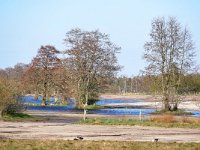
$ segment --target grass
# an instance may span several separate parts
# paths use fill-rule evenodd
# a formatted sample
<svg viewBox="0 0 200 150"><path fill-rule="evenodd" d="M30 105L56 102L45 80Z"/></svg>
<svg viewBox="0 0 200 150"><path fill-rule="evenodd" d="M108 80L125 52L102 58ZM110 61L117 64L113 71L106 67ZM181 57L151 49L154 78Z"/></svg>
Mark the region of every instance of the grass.
<svg viewBox="0 0 200 150"><path fill-rule="evenodd" d="M199 150L200 148L200 143L174 143L176 142L170 143L162 143L158 142L157 144L153 142L141 142L121 141L80 141L60 140L0 140L0 149L3 150L22 150L20 149L27 150L56 150L64 149L67 150L119 150L148 150L177 150Z"/></svg>
<svg viewBox="0 0 200 150"><path fill-rule="evenodd" d="M85 109L90 110L97 109L101 109L106 108L104 106L96 105L89 105L85 107L87 108Z"/></svg>
<svg viewBox="0 0 200 150"><path fill-rule="evenodd" d="M8 114L2 117L3 120L6 121L11 121L15 122L16 120L16 122L27 121L41 121L48 120L48 118L40 117L35 117L27 114L21 113L16 113L14 114Z"/></svg>
<svg viewBox="0 0 200 150"><path fill-rule="evenodd" d="M163 111L163 110L154 112L151 114L160 115L192 115L192 113L190 112L185 111L185 110L180 109L176 111Z"/></svg>
<svg viewBox="0 0 200 150"><path fill-rule="evenodd" d="M89 119L89 118L84 121L85 120L82 120L78 123L83 124L100 125L128 125L132 126L136 125L143 126L163 127L168 128L200 128L200 119L193 119L187 118L187 119L183 117L182 119L177 119L173 116L154 116L156 117L151 117L148 119L141 120L135 119L111 119L99 118L95 118Z"/></svg>

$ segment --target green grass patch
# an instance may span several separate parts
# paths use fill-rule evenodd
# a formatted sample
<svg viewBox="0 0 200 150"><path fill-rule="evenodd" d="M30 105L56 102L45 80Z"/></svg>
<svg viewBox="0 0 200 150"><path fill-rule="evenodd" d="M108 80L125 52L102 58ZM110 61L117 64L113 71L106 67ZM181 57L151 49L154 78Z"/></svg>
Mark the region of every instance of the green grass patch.
<svg viewBox="0 0 200 150"><path fill-rule="evenodd" d="M106 108L104 106L96 105L89 105L85 107L87 110L102 109Z"/></svg>
<svg viewBox="0 0 200 150"><path fill-rule="evenodd" d="M165 121L163 122L162 120L156 119L151 118L143 120L133 119L114 119L96 118L89 118L85 120L86 121L82 120L78 123L80 124L84 124L97 125L128 125L132 126L136 125L143 126L163 127L168 128L200 128L200 124L199 120L191 122L192 121L186 121L186 119L177 120L170 122L172 121Z"/></svg>
<svg viewBox="0 0 200 150"><path fill-rule="evenodd" d="M155 114L156 116L156 114L161 115L179 115L177 116L182 115L192 115L192 113L190 112L185 111L185 110L180 109L176 111L165 111L163 110L154 112L151 114Z"/></svg>
<svg viewBox="0 0 200 150"><path fill-rule="evenodd" d="M148 150L177 150L199 150L200 148L200 143L174 143L176 142L170 143L164 143L158 142L157 144L153 142L141 142L121 141L80 141L60 140L0 140L0 149L3 150L22 150L20 149L27 150L53 150L59 150L63 149L68 150L119 150Z"/></svg>
<svg viewBox="0 0 200 150"><path fill-rule="evenodd" d="M42 121L47 120L50 118L40 117L35 117L27 114L21 113L16 113L14 114L8 114L2 117L3 120L6 121L20 121L18 122L25 121Z"/></svg>

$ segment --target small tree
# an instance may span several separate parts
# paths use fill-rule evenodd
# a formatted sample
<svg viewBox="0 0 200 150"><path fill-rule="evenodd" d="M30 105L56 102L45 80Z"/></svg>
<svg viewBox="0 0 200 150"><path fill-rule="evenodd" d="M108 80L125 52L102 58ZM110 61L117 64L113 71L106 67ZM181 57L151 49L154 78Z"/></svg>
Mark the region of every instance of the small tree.
<svg viewBox="0 0 200 150"><path fill-rule="evenodd" d="M165 20L165 18L158 18L154 19L152 23L152 27L150 35L150 41L144 44L145 50L144 59L148 62L148 66L146 67L146 71L151 74L157 75L161 75L162 81L162 92L163 98L164 110L168 111L169 110L177 110L180 99L178 95L178 91L181 83L181 79L182 75L187 73L191 68L192 64L193 66L194 49L191 35L187 29L188 28L182 28L175 18L170 17L169 20Z"/></svg>
<svg viewBox="0 0 200 150"><path fill-rule="evenodd" d="M65 43L68 48L65 52L68 58L68 63L69 69L72 74L73 79L76 85L75 91L76 95L77 103L79 107L86 107L90 100L98 98L98 93L104 89L101 87L105 86L107 80L114 76L115 74L120 68L117 62L116 54L119 52L120 48L113 44L109 39L108 35L101 33L97 30L93 31L83 31L80 29L74 29L66 33Z"/></svg>

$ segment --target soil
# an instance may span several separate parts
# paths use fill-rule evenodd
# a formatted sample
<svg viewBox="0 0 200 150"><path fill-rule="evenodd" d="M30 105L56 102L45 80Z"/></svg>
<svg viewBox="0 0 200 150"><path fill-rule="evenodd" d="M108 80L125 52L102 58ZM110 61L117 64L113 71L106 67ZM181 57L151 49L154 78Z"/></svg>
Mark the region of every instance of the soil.
<svg viewBox="0 0 200 150"><path fill-rule="evenodd" d="M59 139L68 140L74 140L78 136L83 137L83 140L103 140L126 141L151 141L157 138L159 141L166 142L200 142L200 129L184 129L152 127L132 126L114 126L92 125L79 125L75 124L57 123L33 122L6 122L0 121L0 138L3 139L46 139L55 140Z"/></svg>

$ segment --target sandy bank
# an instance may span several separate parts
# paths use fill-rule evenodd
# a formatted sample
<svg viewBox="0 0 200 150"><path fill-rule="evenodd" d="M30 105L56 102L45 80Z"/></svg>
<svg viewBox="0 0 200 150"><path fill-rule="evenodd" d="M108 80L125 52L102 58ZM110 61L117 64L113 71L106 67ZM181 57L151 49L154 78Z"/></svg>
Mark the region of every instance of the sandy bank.
<svg viewBox="0 0 200 150"><path fill-rule="evenodd" d="M106 106L120 107L120 106L124 107L124 106L140 108L146 108L161 109L162 107L161 97L162 98L160 95L155 96L149 95L141 95L137 94L129 95L117 95L105 94L100 96L100 99L112 99L129 100L131 99L136 100L143 100L142 102L130 103L116 104L118 103L112 104L107 104ZM198 95L189 95L182 97L182 101L179 106L180 109L183 109L191 111L200 111L200 96Z"/></svg>

